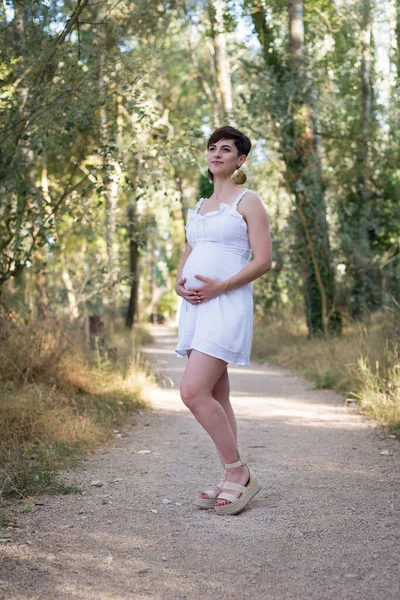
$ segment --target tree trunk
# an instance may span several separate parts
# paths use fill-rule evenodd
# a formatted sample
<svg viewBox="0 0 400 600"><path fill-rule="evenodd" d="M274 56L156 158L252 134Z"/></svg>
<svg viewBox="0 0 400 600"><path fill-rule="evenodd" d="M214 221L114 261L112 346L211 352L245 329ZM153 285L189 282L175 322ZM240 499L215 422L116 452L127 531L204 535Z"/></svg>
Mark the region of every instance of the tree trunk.
<svg viewBox="0 0 400 600"><path fill-rule="evenodd" d="M45 320L49 315L49 308L50 304L48 290L48 279L45 266L46 260L46 251L44 248L40 248L35 251L34 262L37 267L37 275L35 281L35 285L38 295L37 304L38 318Z"/></svg>
<svg viewBox="0 0 400 600"><path fill-rule="evenodd" d="M222 120L226 123L232 121L232 109L233 107L229 57L226 48L226 35L224 31L223 14L224 3L220 0L216 0L209 3L209 11L211 30L211 38L213 46L213 56L217 81L217 85L218 95L221 100L221 104L219 114L222 113Z"/></svg>
<svg viewBox="0 0 400 600"><path fill-rule="evenodd" d="M19 60L15 69L17 74L24 80L22 76L26 68L26 64L25 57L27 52L25 35L26 13L26 7L24 7L24 3L14 0L14 30L15 34L14 39L16 54ZM29 206L35 193L36 183L34 159L34 153L31 146L30 138L28 135L21 138L20 149L25 170L26 182L22 188L23 202L25 206ZM18 103L19 123L28 122L29 116L26 111L26 107L29 95L29 88L22 84L16 87L16 92L18 99Z"/></svg>
<svg viewBox="0 0 400 600"><path fill-rule="evenodd" d="M189 36L189 42L192 62L195 69L199 78L205 94L212 108L213 120L213 124L215 128L219 127L219 120L218 103L217 99L210 86L205 76L202 72L199 66L195 50L192 44Z"/></svg>
<svg viewBox="0 0 400 600"><path fill-rule="evenodd" d="M134 200L128 209L129 231L129 235L130 239L129 244L129 261L130 269L131 287L130 296L126 318L126 328L131 330L133 328L135 317L137 312L138 290L139 283L138 268L139 249L138 246L136 232L136 204Z"/></svg>
<svg viewBox="0 0 400 600"><path fill-rule="evenodd" d="M78 306L77 299L73 286L72 281L67 268L63 265L62 272L62 279L64 283L65 287L67 291L67 296L69 308L69 314L70 320L74 320L79 318L79 310ZM67 263L63 261L64 265Z"/></svg>
<svg viewBox="0 0 400 600"><path fill-rule="evenodd" d="M128 208L127 214L129 227L129 273L131 281L130 299L129 300L125 323L127 329L132 330L135 320L137 320L138 305L139 287L140 278L139 263L140 257L137 206L137 198L134 197ZM134 163L134 185L135 189L139 180L139 176L142 163L140 156Z"/></svg>
<svg viewBox="0 0 400 600"><path fill-rule="evenodd" d="M395 12L395 42L393 45L395 46L394 59L395 65L396 81L397 85L400 85L400 0L395 0L395 8L394 6Z"/></svg>
<svg viewBox="0 0 400 600"><path fill-rule="evenodd" d="M216 13L215 26L216 31L214 39L215 59L218 85L222 99L224 118L225 122L230 122L232 118L232 110L233 106L232 97L232 88L230 74L230 62L226 47L226 35L224 30L223 13L224 3L220 0L216 0L214 3Z"/></svg>
<svg viewBox="0 0 400 600"><path fill-rule="evenodd" d="M315 131L316 117L314 111L316 90L307 68L304 53L304 8L302 0L289 0L289 48L292 83L295 83L291 101L291 108L284 132L286 142L284 152L289 187L294 197L298 217L297 226L299 248L304 247L304 294L308 328L311 336L320 331L327 335L328 330L336 330L339 324L337 315L334 310L335 280L331 262L328 227L326 215L324 188L322 179L319 141Z"/></svg>
<svg viewBox="0 0 400 600"><path fill-rule="evenodd" d="M371 80L372 60L371 56L372 34L372 13L371 0L362 0L361 7L362 27L361 36L362 42L361 75L360 134L355 163L355 189L349 200L349 209L344 226L348 233L347 237L350 241L350 248L346 245L344 250L349 259L349 272L352 277L351 311L353 318L362 318L369 310L377 307L380 303L378 282L380 277L378 266L374 264L369 232L371 225L371 192L369 184L370 172L369 147L371 134L372 116L372 85Z"/></svg>

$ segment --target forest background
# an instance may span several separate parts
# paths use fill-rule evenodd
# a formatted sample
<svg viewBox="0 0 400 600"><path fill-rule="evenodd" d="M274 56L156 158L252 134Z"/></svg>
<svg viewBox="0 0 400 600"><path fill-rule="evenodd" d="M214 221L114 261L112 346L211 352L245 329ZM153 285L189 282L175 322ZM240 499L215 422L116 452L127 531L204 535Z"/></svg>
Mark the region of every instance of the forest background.
<svg viewBox="0 0 400 600"><path fill-rule="evenodd" d="M173 287L184 248L187 209L213 192L207 177L206 140L214 129L227 123L245 132L254 144L245 167L248 187L259 192L269 216L274 253L272 270L254 283L255 314L253 359L281 362L312 378L317 386L338 389L386 426L400 427L399 309L400 171L399 163L400 79L400 0L216 0L156 2L148 0L1 0L0 5L1 50L0 175L1 208L0 251L1 350L3 493L22 494L33 484L53 485L52 473L60 456L63 461L79 447L97 443L144 399L145 381L152 376L137 350L147 340L146 322L175 322L180 305Z"/></svg>

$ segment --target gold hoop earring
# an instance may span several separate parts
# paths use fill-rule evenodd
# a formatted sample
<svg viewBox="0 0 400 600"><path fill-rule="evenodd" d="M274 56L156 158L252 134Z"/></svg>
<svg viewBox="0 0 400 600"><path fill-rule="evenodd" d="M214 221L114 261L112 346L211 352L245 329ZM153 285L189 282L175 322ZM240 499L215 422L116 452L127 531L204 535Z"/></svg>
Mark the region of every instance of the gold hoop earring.
<svg viewBox="0 0 400 600"><path fill-rule="evenodd" d="M242 185L246 182L247 178L246 174L240 167L232 174L231 178L234 183L238 185Z"/></svg>

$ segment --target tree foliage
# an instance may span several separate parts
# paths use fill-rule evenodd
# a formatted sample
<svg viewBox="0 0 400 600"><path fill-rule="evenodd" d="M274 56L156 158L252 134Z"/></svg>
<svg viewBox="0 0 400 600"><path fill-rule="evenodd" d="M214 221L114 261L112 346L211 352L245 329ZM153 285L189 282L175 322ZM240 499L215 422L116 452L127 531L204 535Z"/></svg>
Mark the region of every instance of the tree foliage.
<svg viewBox="0 0 400 600"><path fill-rule="evenodd" d="M255 309L259 316L302 305L310 334L337 330L343 314L358 316L395 305L399 294L400 181L399 158L400 12L398 0L388 0L382 5L373 0L304 2L276 0L176 0L160 4L149 0L90 3L86 0L33 1L7 0L0 7L2 93L0 99L0 290L23 312L65 312L75 319L95 310L123 311L130 327L135 319L168 318L176 309L174 280L184 246L187 208L213 191L207 179L205 140L215 127L228 123L248 133L254 145L247 166L248 186L260 192L270 217L274 251L274 269L254 284ZM304 35L295 37L291 24L301 6ZM382 67L382 51L388 67Z"/></svg>

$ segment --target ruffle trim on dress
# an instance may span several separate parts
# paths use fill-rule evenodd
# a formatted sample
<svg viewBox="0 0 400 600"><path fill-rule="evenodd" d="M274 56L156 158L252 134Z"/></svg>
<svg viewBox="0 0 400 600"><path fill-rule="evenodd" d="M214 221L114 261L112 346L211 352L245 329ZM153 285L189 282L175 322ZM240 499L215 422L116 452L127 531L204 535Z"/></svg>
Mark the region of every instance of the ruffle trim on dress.
<svg viewBox="0 0 400 600"><path fill-rule="evenodd" d="M208 339L200 336L194 336L189 347L185 348L176 348L175 351L179 357L186 357L188 349L194 349L206 354L222 360L230 364L242 366L246 366L250 365L249 355L247 352L241 353L235 352L223 347Z"/></svg>
<svg viewBox="0 0 400 600"><path fill-rule="evenodd" d="M200 217L201 219L218 214L224 211L224 210L228 210L232 215L240 218L242 224L247 231L247 224L245 220L242 215L238 212L236 208L229 204L221 202L219 210L212 211L203 215L199 214L195 209L188 208L187 221L185 228L186 229L188 225L191 218L194 217Z"/></svg>

